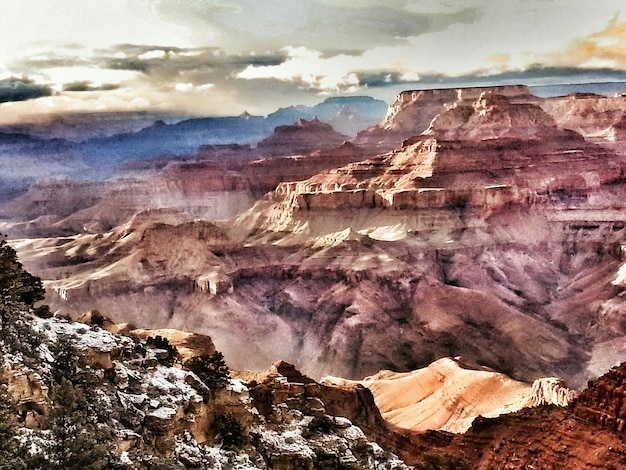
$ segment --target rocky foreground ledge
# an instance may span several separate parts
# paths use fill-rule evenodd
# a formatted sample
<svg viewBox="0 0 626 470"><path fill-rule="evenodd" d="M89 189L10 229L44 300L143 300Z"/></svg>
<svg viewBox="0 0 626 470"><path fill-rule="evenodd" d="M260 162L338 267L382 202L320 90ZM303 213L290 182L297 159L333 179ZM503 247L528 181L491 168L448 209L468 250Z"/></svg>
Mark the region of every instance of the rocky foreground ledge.
<svg viewBox="0 0 626 470"><path fill-rule="evenodd" d="M50 392L50 377L54 375L59 361L58 348L70 344L77 360L73 374L88 373L92 377L90 402L97 407L104 407L109 419L99 425L108 429L112 439L106 446L119 458L120 468L291 469L339 468L380 469L404 469L409 468L396 457L368 439L362 430L346 417L345 411L373 427L385 427L369 391L362 387L329 387L281 374L286 368L280 363L259 382L229 378L208 367L200 368L192 366L194 359L215 356L215 350L209 338L173 330L153 331L132 329L127 335L114 334L102 328L121 329L94 311L84 317L93 323L72 322L64 319L31 317L25 312L23 319L42 340L33 355L37 362L24 360L24 353L3 355L3 372L8 384L8 396L15 401L19 418L19 437L29 450L31 459L39 456L45 460L46 449L55 448L57 435L47 427L58 406L58 396ZM159 462L167 467L154 467Z"/></svg>

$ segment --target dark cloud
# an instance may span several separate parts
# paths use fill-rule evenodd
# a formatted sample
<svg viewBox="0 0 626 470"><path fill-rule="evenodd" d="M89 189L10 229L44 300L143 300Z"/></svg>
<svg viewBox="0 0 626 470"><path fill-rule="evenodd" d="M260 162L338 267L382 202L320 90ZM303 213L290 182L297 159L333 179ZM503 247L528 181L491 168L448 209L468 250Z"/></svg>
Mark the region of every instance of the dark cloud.
<svg viewBox="0 0 626 470"><path fill-rule="evenodd" d="M103 68L141 72L156 78L171 78L184 73L212 74L215 79L224 78L242 70L251 65L256 66L264 66L279 65L288 58L284 52L276 53L272 52L252 55L248 54L242 55L237 54L227 55L215 48L192 48L188 49L153 46L129 45L117 45L113 50L107 51L99 50L100 56L95 59L97 65ZM123 52L124 58L115 57L115 53ZM158 56L149 56L153 53Z"/></svg>
<svg viewBox="0 0 626 470"><path fill-rule="evenodd" d="M52 91L49 86L37 84L31 80L23 78L10 78L8 79L0 80L0 103L5 102L23 101L43 97L52 95Z"/></svg>
<svg viewBox="0 0 626 470"><path fill-rule="evenodd" d="M369 88L384 87L388 87L403 83L407 83L406 81L401 79L401 74L394 71L385 71L387 72L364 73L357 73L357 76L361 85Z"/></svg>
<svg viewBox="0 0 626 470"><path fill-rule="evenodd" d="M80 81L64 84L63 91L70 92L79 92L102 91L108 91L117 89L121 86L117 84L109 84L95 85L91 82L87 81Z"/></svg>
<svg viewBox="0 0 626 470"><path fill-rule="evenodd" d="M454 77L436 74L422 75L418 82L404 82L400 80L395 81L393 73L391 80L385 80L385 76L377 77L373 74L366 77L368 86L368 94L389 101L390 97L402 91L461 87L505 85L521 84L530 86L534 93L544 96L551 96L579 91L590 91L595 92L599 89L605 89L607 94L626 92L626 72L608 69L588 69L545 67L538 66L524 71L502 73L487 75L467 75Z"/></svg>
<svg viewBox="0 0 626 470"><path fill-rule="evenodd" d="M320 52L320 58L325 59L335 57L340 55L349 56L360 56L367 51L364 49L326 49Z"/></svg>
<svg viewBox="0 0 626 470"><path fill-rule="evenodd" d="M126 59L128 58L120 59L114 58L112 59L106 59L102 64L104 69L105 68L116 70L124 70L142 72L146 73L150 72L151 68L151 63L147 61L143 61L136 59Z"/></svg>

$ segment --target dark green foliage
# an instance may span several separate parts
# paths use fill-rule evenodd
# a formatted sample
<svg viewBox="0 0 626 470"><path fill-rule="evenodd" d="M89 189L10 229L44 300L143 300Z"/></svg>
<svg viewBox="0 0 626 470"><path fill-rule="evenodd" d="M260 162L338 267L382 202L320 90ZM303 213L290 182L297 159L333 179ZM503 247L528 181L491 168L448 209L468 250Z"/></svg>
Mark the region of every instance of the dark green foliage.
<svg viewBox="0 0 626 470"><path fill-rule="evenodd" d="M111 468L124 468L109 447L114 435L110 413L106 403L100 399L97 391L98 379L93 371L81 368L81 354L73 346L69 338L59 338L55 351L55 361L52 372L53 381L50 394L52 408L47 418L47 428L52 432L53 444L46 450L47 458L30 468L52 469L86 469L95 470Z"/></svg>
<svg viewBox="0 0 626 470"><path fill-rule="evenodd" d="M424 457L423 463L415 465L415 470L469 470L469 467L462 459L446 454L429 454Z"/></svg>
<svg viewBox="0 0 626 470"><path fill-rule="evenodd" d="M1 320L0 331L0 349L7 353L22 356L24 365L33 368L37 368L40 364L41 360L36 350L40 345L42 341L42 335L36 332L32 327L28 320L24 318L24 314L22 310L13 305L4 305L0 304L0 316Z"/></svg>
<svg viewBox="0 0 626 470"><path fill-rule="evenodd" d="M224 360L222 352L216 352L212 354L202 354L191 359L185 366L193 372L212 390L225 388L228 383L230 375L230 371Z"/></svg>
<svg viewBox="0 0 626 470"><path fill-rule="evenodd" d="M0 470L18 470L27 468L24 458L25 452L21 447L17 438L17 408L12 398L8 392L8 387L0 377Z"/></svg>
<svg viewBox="0 0 626 470"><path fill-rule="evenodd" d="M54 383L61 383L62 379L66 379L71 383L86 390L95 390L99 383L99 379L91 369L81 367L82 363L86 362L84 357L85 353L75 348L70 337L59 337L57 342L52 352L54 353L55 359L52 370L52 378Z"/></svg>
<svg viewBox="0 0 626 470"><path fill-rule="evenodd" d="M240 447L246 443L246 439L244 433L244 428L234 416L230 413L215 416L214 426L217 434L221 440L222 446L227 449L231 449L236 447Z"/></svg>
<svg viewBox="0 0 626 470"><path fill-rule="evenodd" d="M303 437L308 438L312 436L316 433L326 434L330 434L336 427L335 423L332 417L327 415L322 415L316 416L313 419L302 432Z"/></svg>
<svg viewBox="0 0 626 470"><path fill-rule="evenodd" d="M44 299L45 292L42 286L41 280L24 270L21 264L18 260L15 250L6 243L6 240L0 239L0 297L1 301L4 305L19 303L29 307L33 307L34 303Z"/></svg>
<svg viewBox="0 0 626 470"><path fill-rule="evenodd" d="M136 448L129 450L129 458L133 463L132 469L140 470L184 470L186 467L182 464L173 456L167 457L160 455L156 455L149 450L149 448Z"/></svg>
<svg viewBox="0 0 626 470"><path fill-rule="evenodd" d="M13 354L22 354L24 362L27 366L35 365L39 360L35 351L41 342L41 338L24 319L24 311L33 308L35 302L43 300L44 292L40 279L31 275L23 269L21 264L18 260L15 250L8 245L4 239L0 237L0 339L3 343L4 351Z"/></svg>
<svg viewBox="0 0 626 470"><path fill-rule="evenodd" d="M106 426L101 426L96 415L84 390L75 386L68 380L63 378L60 383L54 386L51 395L53 408L50 413L49 418L54 444L49 450L51 468L68 469L106 469L108 448L107 442L112 437Z"/></svg>
<svg viewBox="0 0 626 470"><path fill-rule="evenodd" d="M147 338L146 341L147 346L168 351L168 355L166 359L159 361L161 363L166 366L171 367L175 362L179 355L178 350L174 346L170 344L168 339L158 335L153 337L152 336Z"/></svg>

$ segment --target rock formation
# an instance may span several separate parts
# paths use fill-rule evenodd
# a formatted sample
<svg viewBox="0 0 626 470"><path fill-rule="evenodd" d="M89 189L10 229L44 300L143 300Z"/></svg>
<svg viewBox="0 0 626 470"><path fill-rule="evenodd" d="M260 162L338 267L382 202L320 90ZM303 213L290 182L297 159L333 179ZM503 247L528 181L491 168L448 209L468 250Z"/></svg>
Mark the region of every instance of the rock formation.
<svg viewBox="0 0 626 470"><path fill-rule="evenodd" d="M93 406L115 418L99 425L102 431L106 426L114 437L108 444L108 458L118 458L128 468L150 468L151 455L167 456L171 465L182 465L186 468L223 468L230 462L246 462L246 468L283 468L287 469L318 468L322 465L339 467L404 469L408 466L367 438L365 434L346 417L346 413L374 427L385 427L367 389L324 387L310 380L301 381L301 375L293 367L282 363L260 383L252 382L249 386L240 380L223 377L224 385L214 385L205 378L206 371L195 370L198 374L186 368L191 350L200 348L203 354L215 353L210 339L171 330L133 330L130 337L114 335L98 327L54 318L40 319L23 312L23 320L42 336L41 351L56 351L61 341L70 341L78 360L76 373L94 374L90 387L96 387L90 400ZM48 430L48 417L59 405L48 396L50 362L60 361L49 352L37 363L23 364L24 358L9 349L4 337L0 337L0 345L5 353L3 375L8 378L8 394L17 404L16 424L22 431L25 445L33 456L43 453L42 447L54 449L56 434ZM94 311L84 316L98 323L107 324L111 321ZM174 354L177 350L183 355L182 359ZM53 379L52 388L60 386Z"/></svg>
<svg viewBox="0 0 626 470"><path fill-rule="evenodd" d="M548 469L571 468L622 468L626 466L626 453L623 442L623 421L617 417L622 416L624 389L623 383L624 369L623 365L613 369L596 380L590 382L585 390L567 407L548 406L542 405L494 418L478 418L464 435L453 435L441 433L406 434L410 444L405 444L401 453L404 459L410 463L422 463L426 461L451 461L477 469L500 468L522 469L531 467Z"/></svg>
<svg viewBox="0 0 626 470"><path fill-rule="evenodd" d="M467 431L478 416L495 417L502 414L514 412L526 407L542 404L553 404L566 407L574 397L574 393L563 387L554 379L538 379L531 385L513 380L502 374L483 368L469 367L459 359L443 358L432 363L426 368L411 372L401 373L382 371L359 382L373 393L377 405L386 421L400 432L408 430L418 432L438 430L460 433ZM343 384L344 380L328 377L322 383Z"/></svg>
<svg viewBox="0 0 626 470"><path fill-rule="evenodd" d="M608 372L594 381L590 381L587 387L579 396L574 405L574 412L583 419L596 423L621 436L626 435L626 362L614 367Z"/></svg>
<svg viewBox="0 0 626 470"><path fill-rule="evenodd" d="M328 124L321 122L316 118L309 120L301 119L290 125L286 125L277 127L272 135L258 142L257 149L265 156L271 156L295 154L305 154L317 150L327 150L340 145L350 137L338 133Z"/></svg>
<svg viewBox="0 0 626 470"><path fill-rule="evenodd" d="M561 377L574 389L623 358L622 291L626 284L622 258L626 220L623 214L624 160L619 145L601 145L564 126L567 105L575 116L582 97L560 100L557 107L529 94L525 87L401 93L384 124L338 149L309 155L237 163L239 173L262 182L252 192L288 178L269 195L233 219L202 228L193 219L207 214L178 206L145 211L124 225L61 239L16 241L27 266L44 276L53 310L74 315L95 307L123 322L138 322L153 328L180 328L210 335L238 369L264 369L279 358L301 364L302 371L314 378L329 374L358 379L384 368L410 372L440 358L458 355L530 383L540 377ZM202 179L169 184L185 194L197 194L203 182L240 184L224 166L199 159L163 168L157 182L167 174L172 182L192 179L196 173L205 175ZM250 351L243 354L234 346L241 327L251 332ZM335 152L352 162L305 178L325 165L340 164ZM197 200L202 207L217 207L205 194ZM372 156L379 146L392 145L396 149ZM597 108L617 109L610 98Z"/></svg>

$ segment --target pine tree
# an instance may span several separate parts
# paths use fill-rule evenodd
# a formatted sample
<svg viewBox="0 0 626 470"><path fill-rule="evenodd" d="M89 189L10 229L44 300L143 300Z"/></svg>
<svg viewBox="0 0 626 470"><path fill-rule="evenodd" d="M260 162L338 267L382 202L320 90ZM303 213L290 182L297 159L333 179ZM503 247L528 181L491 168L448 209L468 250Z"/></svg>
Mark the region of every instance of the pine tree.
<svg viewBox="0 0 626 470"><path fill-rule="evenodd" d="M91 412L90 405L84 390L72 384L69 380L62 378L60 383L54 386L51 396L53 406L49 418L54 443L49 451L50 461L54 468L63 469L82 469L97 470L106 469L108 449L107 442L111 437L104 423L99 423L98 417Z"/></svg>
<svg viewBox="0 0 626 470"><path fill-rule="evenodd" d="M97 391L98 379L92 371L80 368L81 355L72 344L69 338L60 337L55 352L55 362L52 373L53 382L50 395L52 407L48 417L48 427L52 433L53 443L47 451L48 457L46 466L40 468L98 470L108 468L123 468L110 448L114 433L109 409L103 401L99 399Z"/></svg>
<svg viewBox="0 0 626 470"><path fill-rule="evenodd" d="M25 365L30 366L39 362L35 352L41 341L40 335L35 332L30 324L24 317L24 312L33 308L35 303L44 299L44 291L40 279L25 271L18 260L15 250L8 245L0 233L0 338L3 351L13 354L22 353Z"/></svg>
<svg viewBox="0 0 626 470"><path fill-rule="evenodd" d="M202 354L191 359L185 366L192 371L212 390L226 387L228 383L230 375L230 371L224 360L223 354L219 351L212 354Z"/></svg>
<svg viewBox="0 0 626 470"><path fill-rule="evenodd" d="M45 292L40 279L32 275L23 269L22 265L18 260L16 251L6 243L6 241L3 237L0 241L0 302L6 305L18 303L22 304L31 309L36 302L44 299Z"/></svg>
<svg viewBox="0 0 626 470"><path fill-rule="evenodd" d="M24 452L17 438L17 408L12 398L8 392L8 388L2 377L0 377L0 470L18 470L27 468L23 456Z"/></svg>

